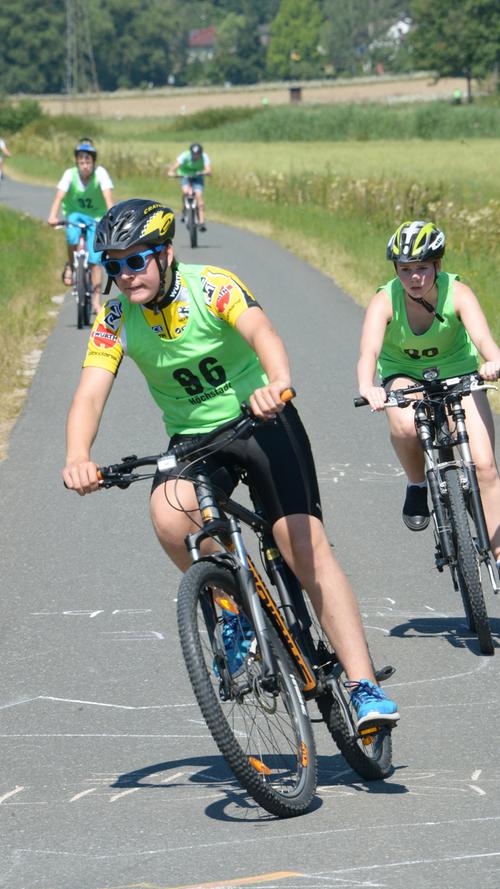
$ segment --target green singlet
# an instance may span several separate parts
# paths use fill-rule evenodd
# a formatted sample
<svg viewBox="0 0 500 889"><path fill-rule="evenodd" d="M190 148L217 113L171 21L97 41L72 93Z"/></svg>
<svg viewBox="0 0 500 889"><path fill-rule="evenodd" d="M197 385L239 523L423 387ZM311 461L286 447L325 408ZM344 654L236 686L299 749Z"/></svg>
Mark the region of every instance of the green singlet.
<svg viewBox="0 0 500 889"><path fill-rule="evenodd" d="M422 334L416 334L411 330L407 316L404 289L398 277L394 278L378 290L386 290L392 303L393 317L387 326L382 349L377 364L377 370L382 379L395 375L406 375L421 380L423 372L430 367L438 367L441 378L474 372L479 366L478 353L463 324L455 313L453 299L453 285L458 276L439 271L437 276L438 298L436 309L444 318L444 322L439 322L435 316L429 329Z"/></svg>
<svg viewBox="0 0 500 889"><path fill-rule="evenodd" d="M188 322L182 334L173 340L165 340L159 337L145 321L141 306L130 303L124 296L119 297L123 312L126 331L126 352L135 362L145 377L152 396L162 411L168 434L182 433L192 434L209 432L240 414L240 406L256 388L267 384L268 380L256 354L238 332L223 320L213 316L206 307L199 265L179 264L179 269L190 295L190 314Z"/></svg>
<svg viewBox="0 0 500 889"><path fill-rule="evenodd" d="M68 215L72 213L81 213L94 218L99 219L105 214L107 209L101 187L96 179L95 170L92 174L86 187L83 187L77 167L74 167L72 171L72 179L70 187L62 202L62 207L65 214Z"/></svg>

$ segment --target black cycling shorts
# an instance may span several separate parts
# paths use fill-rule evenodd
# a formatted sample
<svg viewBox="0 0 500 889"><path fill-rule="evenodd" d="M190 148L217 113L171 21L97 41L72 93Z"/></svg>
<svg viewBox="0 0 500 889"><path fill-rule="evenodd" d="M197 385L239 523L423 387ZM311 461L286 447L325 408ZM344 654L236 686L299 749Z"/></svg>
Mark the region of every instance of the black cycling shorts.
<svg viewBox="0 0 500 889"><path fill-rule="evenodd" d="M182 472L182 478L188 479L201 470L207 471L211 479L229 496L238 482L238 467L246 471L250 489L256 491L267 518L272 524L281 517L296 514L306 514L322 519L322 514L318 483L310 444L306 431L294 406L288 403L275 419L259 426L250 438L237 440L199 462L193 468L192 475ZM153 481L151 493L168 479L178 477L179 468L187 464L180 464L173 470L157 471ZM174 435L171 440L171 444L190 439L202 442L204 436Z"/></svg>

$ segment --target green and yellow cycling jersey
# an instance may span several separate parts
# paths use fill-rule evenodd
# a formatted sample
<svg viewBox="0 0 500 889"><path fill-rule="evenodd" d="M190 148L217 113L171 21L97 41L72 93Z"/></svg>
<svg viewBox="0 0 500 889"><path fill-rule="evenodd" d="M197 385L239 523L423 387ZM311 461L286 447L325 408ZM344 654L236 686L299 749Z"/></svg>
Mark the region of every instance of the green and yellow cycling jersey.
<svg viewBox="0 0 500 889"><path fill-rule="evenodd" d="M168 434L209 432L238 415L241 403L258 387L267 383L267 377L254 351L236 330L235 325L242 312L258 304L251 293L234 274L216 267L177 263L174 269L174 277L167 305L157 312L146 306L132 304L122 295L108 301L97 317L90 335L84 367L99 367L116 373L124 355L131 357L145 376L151 394L161 409Z"/></svg>
<svg viewBox="0 0 500 889"><path fill-rule="evenodd" d="M443 323L434 317L431 325L427 331L422 334L414 333L409 324L406 311L405 293L399 278L395 278L377 290L384 290L391 300L393 317L387 326L382 347L376 368L382 379L395 375L407 375L413 378L422 379L423 372L430 367L437 367L442 378L473 372L478 369L478 353L463 324L456 314L454 309L453 292L454 281L459 279L457 275L439 272L437 276L438 295L437 312L444 317Z"/></svg>

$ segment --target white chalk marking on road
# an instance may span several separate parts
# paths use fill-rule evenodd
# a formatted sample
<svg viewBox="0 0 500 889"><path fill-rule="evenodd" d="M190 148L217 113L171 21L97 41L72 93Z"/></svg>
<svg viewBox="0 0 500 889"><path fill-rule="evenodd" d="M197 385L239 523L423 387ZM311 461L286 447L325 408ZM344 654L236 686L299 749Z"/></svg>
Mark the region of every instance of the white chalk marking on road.
<svg viewBox="0 0 500 889"><path fill-rule="evenodd" d="M26 788L23 786L17 786L14 789L6 793L0 797L0 804L1 804L6 800L10 798L24 790Z"/></svg>
<svg viewBox="0 0 500 889"><path fill-rule="evenodd" d="M475 770L471 776L471 781L477 781L482 772L482 769L477 769L479 770Z"/></svg>
<svg viewBox="0 0 500 889"><path fill-rule="evenodd" d="M131 794L138 791L141 788L137 787L133 787L135 788L130 788L112 796L109 801L109 802L113 802L123 797Z"/></svg>
<svg viewBox="0 0 500 889"><path fill-rule="evenodd" d="M73 802L78 800L94 792L97 788L93 787L95 788L88 789L81 792L72 797L69 801L69 802Z"/></svg>
<svg viewBox="0 0 500 889"><path fill-rule="evenodd" d="M486 795L486 792L483 790L477 785L468 785L469 787L479 795Z"/></svg>
<svg viewBox="0 0 500 889"><path fill-rule="evenodd" d="M148 710L189 708L195 706L194 703L151 705L132 706L134 705L124 705L102 702L74 699L66 699L53 696L47 696L43 695L31 700L43 700L66 703L87 705L100 707L111 708L135 711L136 710Z"/></svg>
<svg viewBox="0 0 500 889"><path fill-rule="evenodd" d="M457 679L461 679L467 676L474 675L487 669L491 669L491 666L487 660L483 660L473 669L464 672L439 676L425 678L425 679L391 683L391 687L408 687L414 685L441 682L446 682Z"/></svg>

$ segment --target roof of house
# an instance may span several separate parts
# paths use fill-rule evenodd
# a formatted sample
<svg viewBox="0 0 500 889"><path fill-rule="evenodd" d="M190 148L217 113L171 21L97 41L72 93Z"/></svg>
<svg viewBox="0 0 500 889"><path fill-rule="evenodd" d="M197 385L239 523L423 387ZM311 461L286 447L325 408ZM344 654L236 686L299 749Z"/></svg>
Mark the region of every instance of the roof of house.
<svg viewBox="0 0 500 889"><path fill-rule="evenodd" d="M210 27L199 29L194 29L189 31L188 41L188 45L190 48L199 47L212 47L215 42L215 34L216 30L215 26L208 26Z"/></svg>

